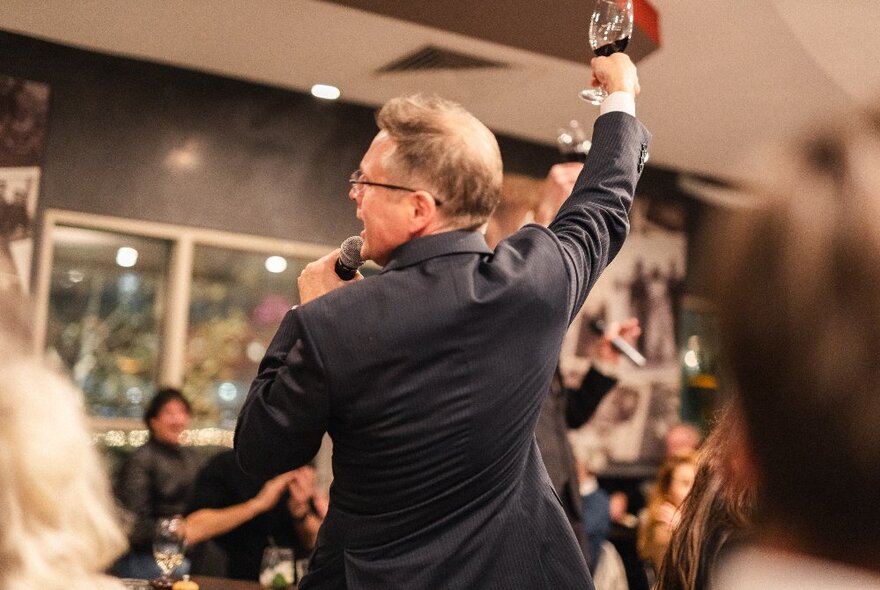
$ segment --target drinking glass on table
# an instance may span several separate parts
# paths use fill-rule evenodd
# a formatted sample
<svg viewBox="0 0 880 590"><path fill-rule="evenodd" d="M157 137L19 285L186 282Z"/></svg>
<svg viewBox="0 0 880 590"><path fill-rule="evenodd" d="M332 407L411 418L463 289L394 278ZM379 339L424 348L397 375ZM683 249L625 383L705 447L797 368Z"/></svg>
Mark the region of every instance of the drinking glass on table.
<svg viewBox="0 0 880 590"><path fill-rule="evenodd" d="M592 51L598 56L608 56L625 50L632 35L633 23L633 11L632 0L596 0L595 6L590 19L589 36L589 41ZM579 96L595 105L600 105L608 95L603 88L591 88L582 90Z"/></svg>
<svg viewBox="0 0 880 590"><path fill-rule="evenodd" d="M294 557L292 549L284 547L270 546L264 550L261 566L261 571L259 580L261 588L275 590L285 590L291 587L296 580L294 565Z"/></svg>
<svg viewBox="0 0 880 590"><path fill-rule="evenodd" d="M162 585L170 587L171 581L171 573L183 562L185 550L185 519L179 515L168 518L162 518L158 520L153 545L153 554L162 573Z"/></svg>

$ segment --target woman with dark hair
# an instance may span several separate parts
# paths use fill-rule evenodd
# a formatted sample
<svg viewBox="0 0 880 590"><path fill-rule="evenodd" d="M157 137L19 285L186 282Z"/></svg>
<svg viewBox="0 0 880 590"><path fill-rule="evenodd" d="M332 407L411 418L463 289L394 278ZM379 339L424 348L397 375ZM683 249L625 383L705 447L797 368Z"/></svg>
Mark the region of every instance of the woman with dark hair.
<svg viewBox="0 0 880 590"><path fill-rule="evenodd" d="M197 456L191 449L181 447L179 438L190 422L191 408L187 399L177 389L161 389L151 400L144 413L144 419L150 434L148 441L125 461L120 470L117 481L116 494L121 505L128 513L130 520L129 540L132 552L116 563L116 573L124 577L151 578L161 574L152 555L152 543L158 519L185 513L191 499L199 464Z"/></svg>
<svg viewBox="0 0 880 590"><path fill-rule="evenodd" d="M751 529L756 501L756 486L751 475L748 452L743 447L743 427L740 414L733 403L728 402L720 413L715 426L700 450L697 470L692 490L682 505L680 523L674 531L659 574L655 590L701 590L707 588L719 557L729 541L745 535Z"/></svg>

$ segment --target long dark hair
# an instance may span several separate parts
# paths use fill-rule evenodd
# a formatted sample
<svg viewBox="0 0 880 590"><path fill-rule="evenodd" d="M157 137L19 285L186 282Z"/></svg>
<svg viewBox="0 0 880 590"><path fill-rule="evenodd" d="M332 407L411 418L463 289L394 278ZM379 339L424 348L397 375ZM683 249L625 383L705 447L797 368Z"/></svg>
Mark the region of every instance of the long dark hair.
<svg viewBox="0 0 880 590"><path fill-rule="evenodd" d="M743 436L743 426L739 411L729 401L721 411L714 428L701 448L693 488L682 505L680 522L673 533L659 573L655 590L700 590L707 587L716 562L722 550L731 539L749 530L752 524L757 494L754 483L746 482L741 478L731 477L730 465L732 458L734 438Z"/></svg>

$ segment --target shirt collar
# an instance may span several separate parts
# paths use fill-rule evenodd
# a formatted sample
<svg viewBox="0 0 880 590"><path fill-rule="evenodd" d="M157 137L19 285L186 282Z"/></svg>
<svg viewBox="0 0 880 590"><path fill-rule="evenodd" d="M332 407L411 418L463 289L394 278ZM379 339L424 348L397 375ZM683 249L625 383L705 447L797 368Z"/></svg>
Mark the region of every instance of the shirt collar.
<svg viewBox="0 0 880 590"><path fill-rule="evenodd" d="M445 255L463 253L492 254L492 250L486 243L484 235L480 231L468 230L453 230L430 235L413 239L397 247L391 254L389 260L382 270L383 273L390 270L402 268L416 264L428 259Z"/></svg>

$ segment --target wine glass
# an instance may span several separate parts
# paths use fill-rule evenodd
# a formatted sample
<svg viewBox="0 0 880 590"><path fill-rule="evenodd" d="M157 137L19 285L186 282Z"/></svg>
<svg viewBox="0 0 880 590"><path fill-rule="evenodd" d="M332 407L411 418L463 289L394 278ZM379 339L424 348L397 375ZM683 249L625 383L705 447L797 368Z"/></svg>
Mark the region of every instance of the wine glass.
<svg viewBox="0 0 880 590"><path fill-rule="evenodd" d="M566 162L577 162L584 163L587 155L592 145L583 128L577 120L571 120L566 128L560 127L558 131L557 140L557 145L561 154Z"/></svg>
<svg viewBox="0 0 880 590"><path fill-rule="evenodd" d="M596 56L609 56L617 52L624 52L632 35L633 23L633 13L632 0L597 0L590 19L589 40L591 48ZM608 95L602 87L581 90L579 97L595 105L600 105Z"/></svg>
<svg viewBox="0 0 880 590"><path fill-rule="evenodd" d="M182 564L184 558L185 544L185 522L183 517L178 515L168 518L162 518L158 520L153 544L153 555L162 573L161 581L170 588L170 575L174 569Z"/></svg>

